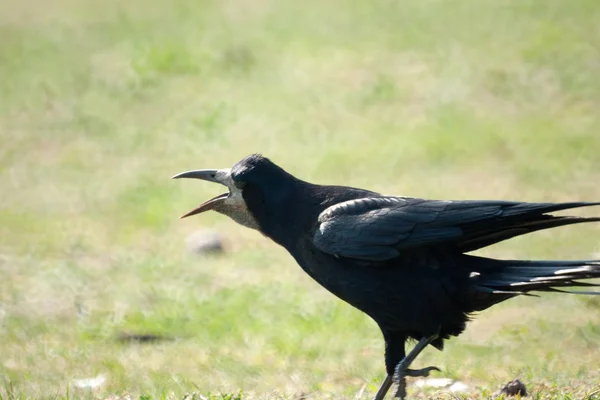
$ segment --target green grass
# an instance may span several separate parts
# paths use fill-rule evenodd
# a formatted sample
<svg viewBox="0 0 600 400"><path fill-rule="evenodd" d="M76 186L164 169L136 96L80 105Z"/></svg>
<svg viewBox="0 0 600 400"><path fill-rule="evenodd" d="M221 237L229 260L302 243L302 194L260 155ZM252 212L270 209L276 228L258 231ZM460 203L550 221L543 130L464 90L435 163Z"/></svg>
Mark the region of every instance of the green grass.
<svg viewBox="0 0 600 400"><path fill-rule="evenodd" d="M191 1L74 1L5 0L0 3L0 365L0 399L87 398L198 399L296 399L305 394L312 398L370 398L383 378L383 344L375 324L313 283L283 250L257 234L215 214L179 221L176 217L217 192L214 186L168 180L172 174L192 168L226 168L247 154L261 152L304 180L366 187L386 193L441 198L488 198L557 201L600 199L600 4L596 0L420 1ZM469 398L486 398L502 384L516 377L525 382L534 399L599 399L600 302L595 299L557 295L513 300L480 314L464 335L449 342L444 353L427 350L416 364L441 366L444 375L466 382L473 390ZM509 241L481 253L497 257L544 258L597 258L600 226L578 226ZM226 255L200 258L188 253L184 240L198 228L219 230L227 239ZM123 344L116 339L123 333L153 333L169 339L153 343ZM104 376L107 382L93 392L75 388L74 379ZM410 387L409 391L420 398L435 396Z"/></svg>

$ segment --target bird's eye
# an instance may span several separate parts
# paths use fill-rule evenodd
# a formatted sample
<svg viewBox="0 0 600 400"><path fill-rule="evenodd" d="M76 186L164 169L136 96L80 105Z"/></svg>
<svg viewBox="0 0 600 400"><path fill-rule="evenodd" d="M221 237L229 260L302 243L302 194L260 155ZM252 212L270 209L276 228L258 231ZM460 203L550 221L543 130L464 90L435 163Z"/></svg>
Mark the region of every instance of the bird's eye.
<svg viewBox="0 0 600 400"><path fill-rule="evenodd" d="M246 182L242 181L234 181L234 186L239 189L243 189L246 185Z"/></svg>

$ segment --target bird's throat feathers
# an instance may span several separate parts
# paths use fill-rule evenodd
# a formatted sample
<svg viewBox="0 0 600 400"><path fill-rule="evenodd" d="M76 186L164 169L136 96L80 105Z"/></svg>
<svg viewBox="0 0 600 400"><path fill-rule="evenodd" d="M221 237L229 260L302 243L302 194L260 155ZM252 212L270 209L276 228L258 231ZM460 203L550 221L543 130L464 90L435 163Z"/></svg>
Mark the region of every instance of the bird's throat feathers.
<svg viewBox="0 0 600 400"><path fill-rule="evenodd" d="M279 182L273 182L268 185L258 185L248 184L244 191L244 199L248 208L258 223L261 232L276 242L282 244L294 236L295 232L301 232L306 224L302 224L303 215L306 211L300 213L295 205L304 203L298 201L301 197L305 197L306 193L302 188L305 183L296 179L287 179Z"/></svg>
<svg viewBox="0 0 600 400"><path fill-rule="evenodd" d="M322 211L335 204L345 201L377 194L369 191L340 186L326 186L312 184L292 177L280 182L276 185L270 185L262 190L258 190L249 185L244 192L245 201L250 211L258 222L261 232L276 242L287 247L298 241L305 233L313 230L313 225Z"/></svg>

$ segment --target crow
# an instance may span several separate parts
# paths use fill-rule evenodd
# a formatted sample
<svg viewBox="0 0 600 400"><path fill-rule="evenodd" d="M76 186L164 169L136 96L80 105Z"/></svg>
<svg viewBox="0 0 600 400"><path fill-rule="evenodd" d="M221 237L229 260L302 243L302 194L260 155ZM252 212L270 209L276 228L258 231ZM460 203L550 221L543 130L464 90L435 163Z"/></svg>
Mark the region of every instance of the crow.
<svg viewBox="0 0 600 400"><path fill-rule="evenodd" d="M521 235L544 229L586 222L600 221L596 218L551 215L552 212L600 204L591 202L537 203L506 201L450 201L386 195L353 187L317 185L300 180L259 154L253 154L236 163L232 168L213 170L194 170L178 174L172 178L193 178L222 184L229 190L201 204L180 218L212 210L225 215L242 225L257 230L286 249L306 273L336 296L370 316L380 327L385 343L385 364L387 376L373 399L382 400L394 382L398 384L395 397L406 398L405 377L428 376L430 372L439 369L434 366L418 369L408 367L427 345L442 350L445 340L462 333L473 314L513 297L537 292L565 292L559 287L596 287L600 284L578 280L600 277L600 260L558 261L502 260L475 256L466 253ZM417 341L415 347L406 355L405 344L410 339ZM596 294L600 292L582 290L568 293Z"/></svg>

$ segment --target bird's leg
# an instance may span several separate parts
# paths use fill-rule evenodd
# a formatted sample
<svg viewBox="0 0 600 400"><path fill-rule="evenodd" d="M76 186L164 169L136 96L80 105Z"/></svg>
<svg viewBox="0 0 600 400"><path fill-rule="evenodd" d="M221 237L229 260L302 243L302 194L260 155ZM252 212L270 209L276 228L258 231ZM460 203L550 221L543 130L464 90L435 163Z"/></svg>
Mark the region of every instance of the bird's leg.
<svg viewBox="0 0 600 400"><path fill-rule="evenodd" d="M374 400L384 400L385 397L391 386L393 382L393 376L391 375L387 375L384 381L377 392L374 398Z"/></svg>
<svg viewBox="0 0 600 400"><path fill-rule="evenodd" d="M434 366L430 366L425 368L419 369L405 369L400 378L397 382L398 384L398 388L395 397L398 397L402 399L406 398L406 377L428 377L431 371L441 371L440 369ZM397 371L395 375L397 375ZM394 380L395 378L391 379Z"/></svg>
<svg viewBox="0 0 600 400"><path fill-rule="evenodd" d="M410 365L425 347L438 337L438 334L428 337L423 337L403 360L399 362L395 369L393 380L398 383L398 388L395 395L396 398L405 399L406 395L406 387L405 376L427 376L431 370L440 370L435 367L429 367L419 370L409 370L408 368Z"/></svg>
<svg viewBox="0 0 600 400"><path fill-rule="evenodd" d="M430 366L425 368L414 370L416 369L406 369L403 374L403 381L405 376L416 377L428 377L431 371L440 371L440 369L434 366ZM386 395L394 381L394 377L391 375L387 375L384 381L378 390L373 400L384 400Z"/></svg>

